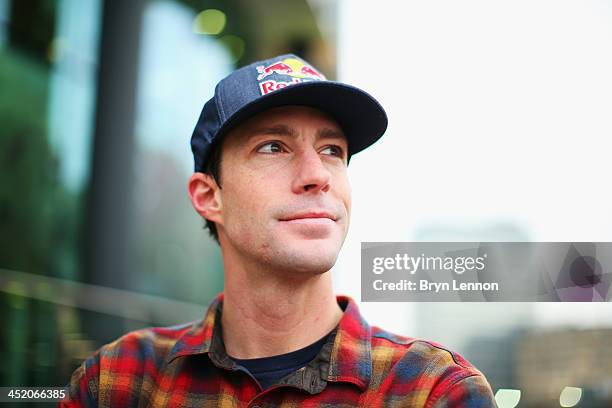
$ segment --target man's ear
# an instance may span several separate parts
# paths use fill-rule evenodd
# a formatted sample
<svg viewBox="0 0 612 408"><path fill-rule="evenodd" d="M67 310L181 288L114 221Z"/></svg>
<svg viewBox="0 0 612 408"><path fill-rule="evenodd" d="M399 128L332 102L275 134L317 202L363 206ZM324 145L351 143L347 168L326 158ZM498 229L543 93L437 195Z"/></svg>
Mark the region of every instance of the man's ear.
<svg viewBox="0 0 612 408"><path fill-rule="evenodd" d="M195 172L190 178L188 184L188 193L192 204L195 210L203 217L213 222L222 224L222 204L219 192L220 189L214 178L210 175L199 172Z"/></svg>

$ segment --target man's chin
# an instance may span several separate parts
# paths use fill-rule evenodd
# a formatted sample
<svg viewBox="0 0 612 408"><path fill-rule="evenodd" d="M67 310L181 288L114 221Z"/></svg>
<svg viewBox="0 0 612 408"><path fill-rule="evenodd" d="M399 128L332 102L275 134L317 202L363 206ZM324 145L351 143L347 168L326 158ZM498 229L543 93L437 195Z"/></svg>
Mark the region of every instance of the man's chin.
<svg viewBox="0 0 612 408"><path fill-rule="evenodd" d="M286 268L299 273L320 274L329 271L335 263L340 249L336 242L332 242L321 240L323 242L315 242L287 243L279 255L282 259L277 259L278 263L285 264Z"/></svg>

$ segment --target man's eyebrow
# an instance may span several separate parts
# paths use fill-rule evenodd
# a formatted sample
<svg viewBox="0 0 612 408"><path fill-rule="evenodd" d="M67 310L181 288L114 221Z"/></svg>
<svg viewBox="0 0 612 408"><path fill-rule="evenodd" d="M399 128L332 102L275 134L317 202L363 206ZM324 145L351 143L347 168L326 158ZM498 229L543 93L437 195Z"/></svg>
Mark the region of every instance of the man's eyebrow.
<svg viewBox="0 0 612 408"><path fill-rule="evenodd" d="M332 128L323 128L318 130L317 135L317 139L341 139L346 140L346 137L342 131L343 130Z"/></svg>

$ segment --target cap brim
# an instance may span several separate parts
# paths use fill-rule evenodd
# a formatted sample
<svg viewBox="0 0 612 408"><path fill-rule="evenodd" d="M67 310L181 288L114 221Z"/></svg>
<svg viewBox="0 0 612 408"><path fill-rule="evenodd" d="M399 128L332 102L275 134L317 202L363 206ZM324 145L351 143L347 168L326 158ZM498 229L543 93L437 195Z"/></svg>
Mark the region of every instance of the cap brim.
<svg viewBox="0 0 612 408"><path fill-rule="evenodd" d="M380 104L370 95L365 91L349 85L332 81L310 81L293 85L271 92L244 106L230 117L218 131L217 139L221 138L231 129L256 114L275 107L294 105L306 106L318 109L328 114L337 121L347 138L349 149L349 156L361 151L368 147L381 138L387 127L388 122L386 113Z"/></svg>

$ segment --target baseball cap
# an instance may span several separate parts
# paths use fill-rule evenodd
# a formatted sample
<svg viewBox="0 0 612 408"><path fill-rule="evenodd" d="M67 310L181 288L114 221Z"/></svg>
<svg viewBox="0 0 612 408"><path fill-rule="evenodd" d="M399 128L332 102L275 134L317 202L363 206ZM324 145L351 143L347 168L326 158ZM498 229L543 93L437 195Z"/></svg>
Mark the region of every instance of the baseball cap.
<svg viewBox="0 0 612 408"><path fill-rule="evenodd" d="M234 71L217 84L213 97L205 103L191 138L191 145L193 153L196 173L204 170L211 147L233 128L254 115L275 107L294 105L306 106L318 109L328 114L338 122L348 140L349 157L376 142L384 133L387 127L387 117L385 111L375 98L359 88L339 82L327 80L319 71L306 61L292 54L286 54L265 60L255 62Z"/></svg>

